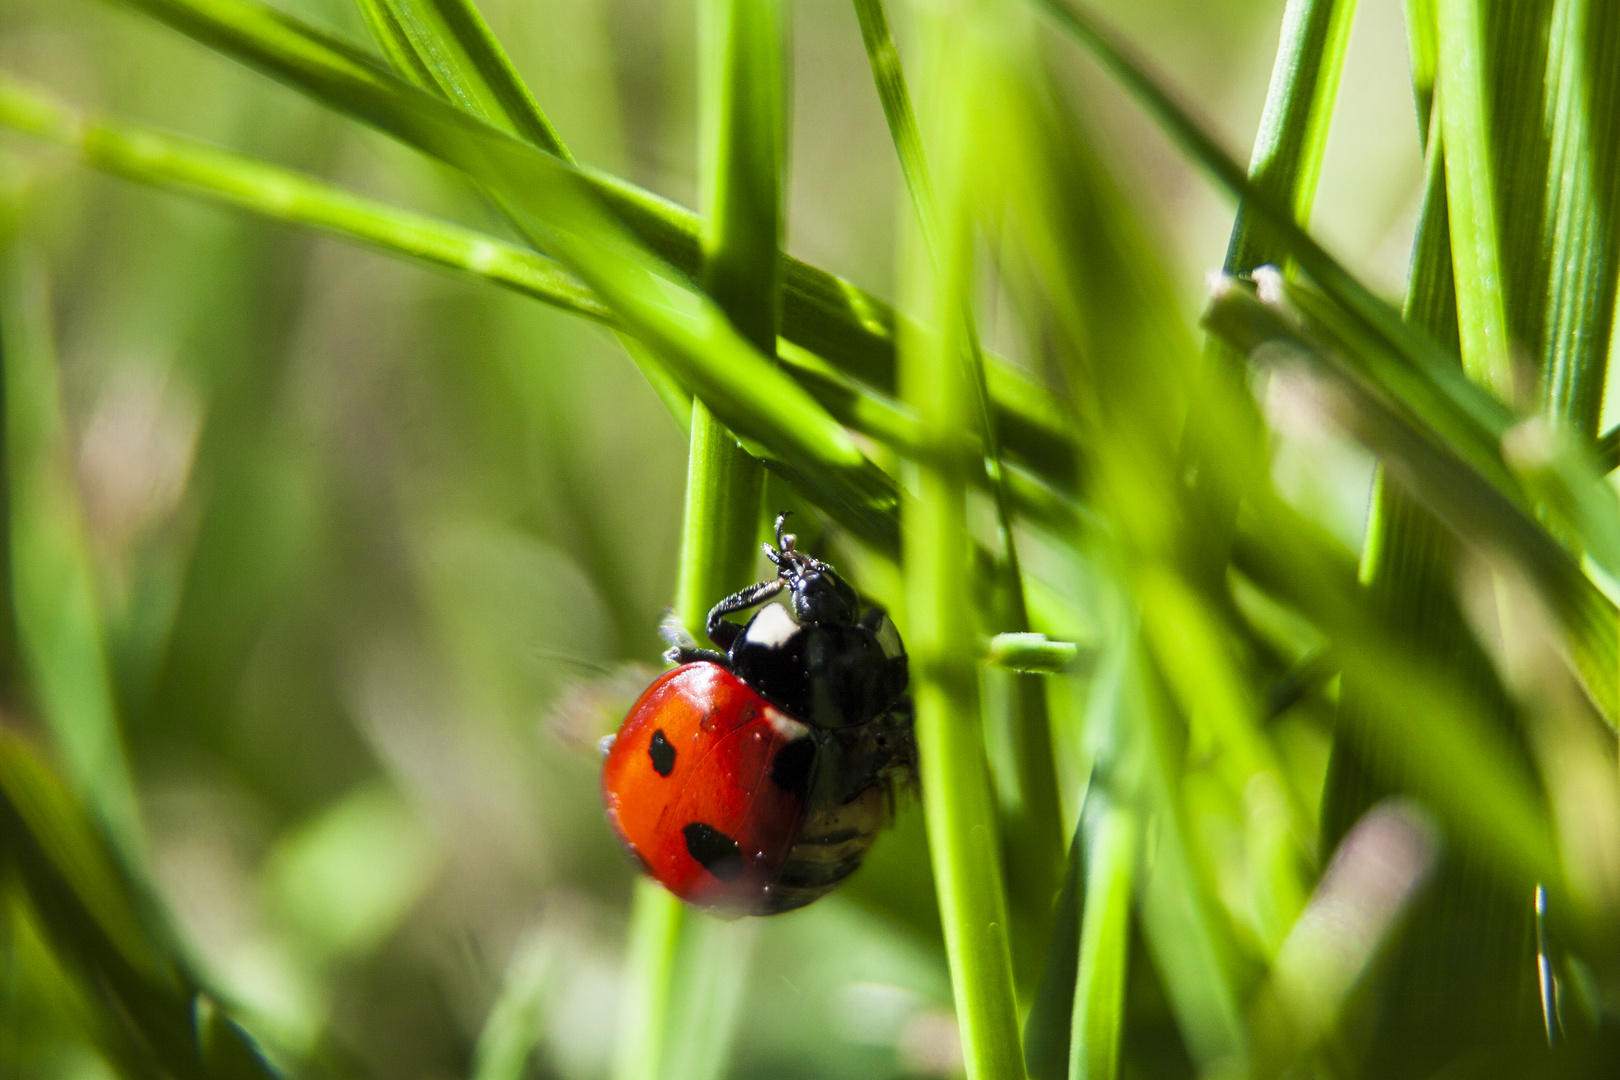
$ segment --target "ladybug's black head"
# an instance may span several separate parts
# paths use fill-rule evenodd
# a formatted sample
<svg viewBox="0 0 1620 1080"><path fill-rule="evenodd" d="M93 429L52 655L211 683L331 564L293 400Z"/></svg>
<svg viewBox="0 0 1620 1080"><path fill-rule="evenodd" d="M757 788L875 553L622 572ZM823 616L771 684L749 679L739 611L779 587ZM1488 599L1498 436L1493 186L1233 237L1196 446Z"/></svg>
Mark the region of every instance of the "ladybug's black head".
<svg viewBox="0 0 1620 1080"><path fill-rule="evenodd" d="M811 623L853 625L859 620L861 609L860 602L854 590L828 564L795 550L795 537L782 531L787 514L778 515L776 523L777 548L765 544L765 555L778 567L778 574L788 592L794 617L800 624Z"/></svg>

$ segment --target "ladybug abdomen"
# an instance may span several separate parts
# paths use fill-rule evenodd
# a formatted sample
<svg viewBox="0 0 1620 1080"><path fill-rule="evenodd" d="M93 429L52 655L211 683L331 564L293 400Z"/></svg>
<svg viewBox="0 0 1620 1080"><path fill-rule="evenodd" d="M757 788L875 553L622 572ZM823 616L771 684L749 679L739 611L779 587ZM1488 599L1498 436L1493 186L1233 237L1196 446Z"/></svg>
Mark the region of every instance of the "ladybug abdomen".
<svg viewBox="0 0 1620 1080"><path fill-rule="evenodd" d="M802 907L825 895L858 869L889 817L889 795L886 787L872 786L841 806L808 811L774 883L766 888L759 914L780 913Z"/></svg>

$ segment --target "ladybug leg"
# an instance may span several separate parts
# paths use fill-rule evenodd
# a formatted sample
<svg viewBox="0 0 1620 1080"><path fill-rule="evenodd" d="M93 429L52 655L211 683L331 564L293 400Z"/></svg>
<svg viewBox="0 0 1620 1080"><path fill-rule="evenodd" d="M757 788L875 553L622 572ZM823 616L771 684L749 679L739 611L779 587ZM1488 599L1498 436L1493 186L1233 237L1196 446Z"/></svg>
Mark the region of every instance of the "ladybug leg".
<svg viewBox="0 0 1620 1080"><path fill-rule="evenodd" d="M730 669L729 659L724 653L703 649L671 610L667 612L659 627L659 635L671 646L663 655L667 662L679 665L702 661L708 661Z"/></svg>
<svg viewBox="0 0 1620 1080"><path fill-rule="evenodd" d="M753 585L721 600L708 613L705 629L710 639L723 650L728 650L744 628L725 620L724 616L753 607L778 594L785 587L781 577Z"/></svg>
<svg viewBox="0 0 1620 1080"><path fill-rule="evenodd" d="M709 662L731 670L730 658L724 653L698 648L686 648L675 646L665 651L663 658L669 663L680 665L697 662Z"/></svg>

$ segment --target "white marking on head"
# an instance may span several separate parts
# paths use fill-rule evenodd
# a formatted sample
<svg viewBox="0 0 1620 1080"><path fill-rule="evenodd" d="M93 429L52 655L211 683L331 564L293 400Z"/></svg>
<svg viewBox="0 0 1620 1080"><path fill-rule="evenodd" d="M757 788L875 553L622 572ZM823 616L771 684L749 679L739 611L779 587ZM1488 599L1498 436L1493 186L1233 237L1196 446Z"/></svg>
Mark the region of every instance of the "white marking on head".
<svg viewBox="0 0 1620 1080"><path fill-rule="evenodd" d="M876 631L876 638L885 656L891 659L905 655L904 647L893 621L886 614Z"/></svg>
<svg viewBox="0 0 1620 1080"><path fill-rule="evenodd" d="M786 741L792 741L809 735L810 731L808 726L792 718L774 707L767 705L764 712L765 717L777 734Z"/></svg>
<svg viewBox="0 0 1620 1080"><path fill-rule="evenodd" d="M778 604L769 604L759 610L746 629L745 639L748 643L771 649L780 648L801 628L785 608Z"/></svg>

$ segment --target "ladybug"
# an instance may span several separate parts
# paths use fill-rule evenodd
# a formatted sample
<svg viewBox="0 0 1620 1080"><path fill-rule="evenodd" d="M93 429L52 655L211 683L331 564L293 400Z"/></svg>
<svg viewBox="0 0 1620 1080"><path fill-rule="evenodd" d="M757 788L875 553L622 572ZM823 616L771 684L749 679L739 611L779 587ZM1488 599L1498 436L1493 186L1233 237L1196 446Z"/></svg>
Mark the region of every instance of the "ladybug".
<svg viewBox="0 0 1620 1080"><path fill-rule="evenodd" d="M804 906L824 895L855 871L892 814L896 790L915 783L916 754L909 700L907 656L894 624L880 607L863 608L854 590L827 564L795 549L795 536L783 533L785 513L776 519L776 546L762 545L779 574L719 601L708 614L705 632L721 652L703 649L677 628L665 659L681 665L657 678L631 709L616 735L604 740L603 794L609 822L644 871L681 899L724 914L775 914ZM745 626L725 617L757 607ZM788 605L764 603L785 592Z"/></svg>

